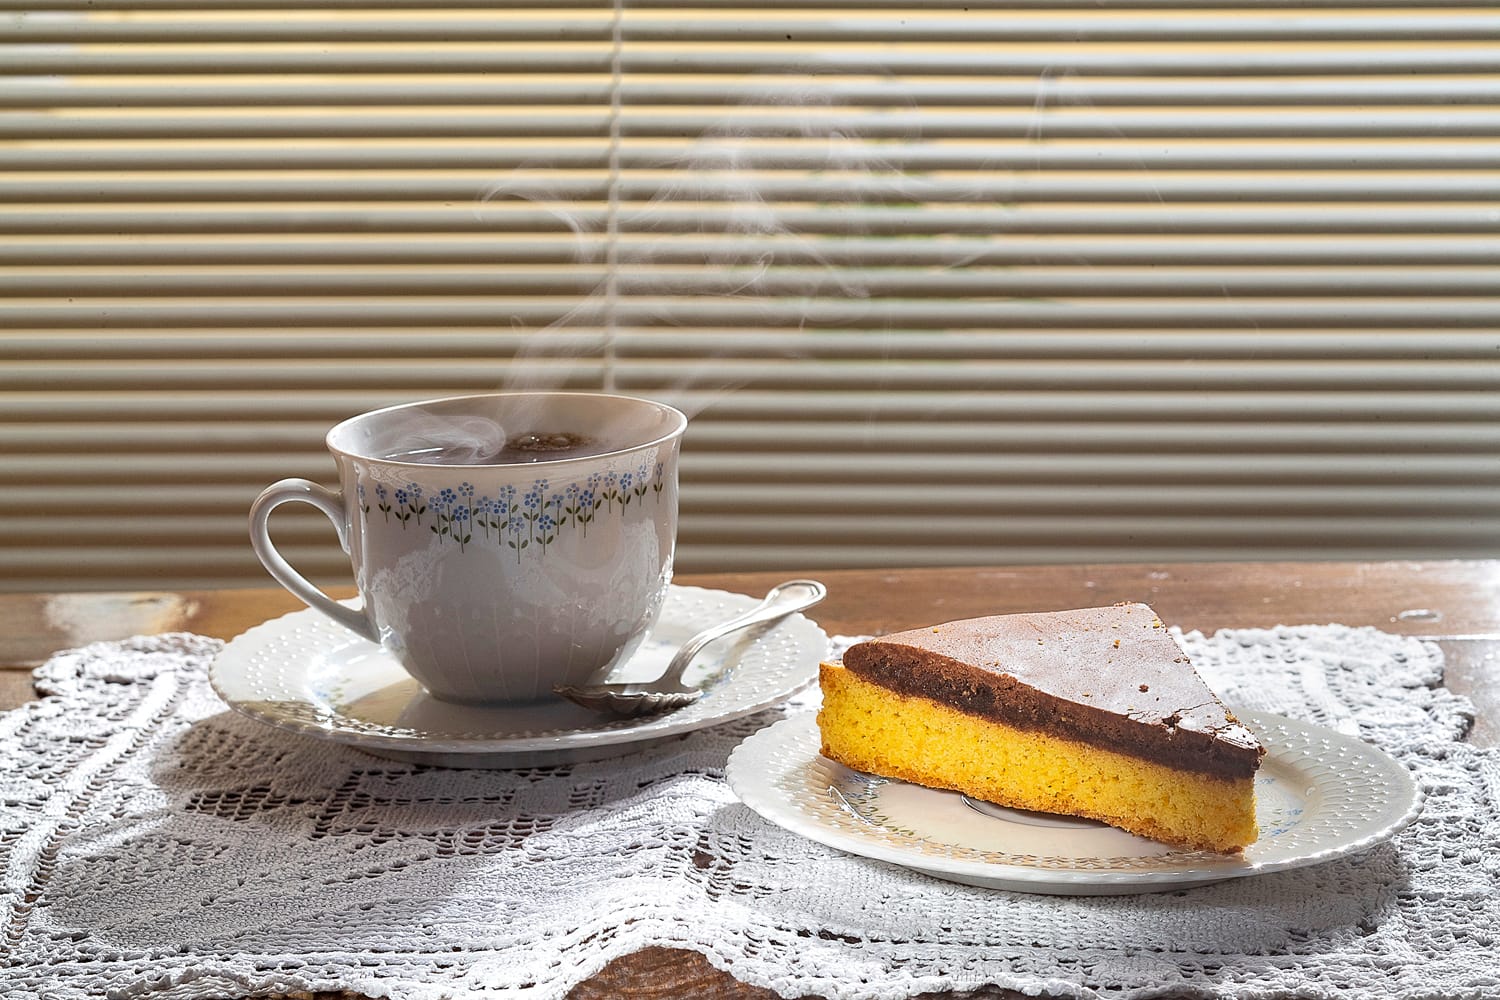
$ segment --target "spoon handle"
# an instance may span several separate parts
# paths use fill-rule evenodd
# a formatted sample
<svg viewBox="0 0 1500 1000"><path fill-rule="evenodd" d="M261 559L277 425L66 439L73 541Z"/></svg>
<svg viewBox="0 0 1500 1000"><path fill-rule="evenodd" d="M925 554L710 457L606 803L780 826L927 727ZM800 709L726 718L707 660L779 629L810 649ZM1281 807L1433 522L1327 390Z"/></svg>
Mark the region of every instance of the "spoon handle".
<svg viewBox="0 0 1500 1000"><path fill-rule="evenodd" d="M684 644L655 683L679 682L694 657L707 644L736 631L758 624L775 620L815 605L826 596L827 588L818 581L798 579L785 582L771 589L759 604L742 614L696 634Z"/></svg>

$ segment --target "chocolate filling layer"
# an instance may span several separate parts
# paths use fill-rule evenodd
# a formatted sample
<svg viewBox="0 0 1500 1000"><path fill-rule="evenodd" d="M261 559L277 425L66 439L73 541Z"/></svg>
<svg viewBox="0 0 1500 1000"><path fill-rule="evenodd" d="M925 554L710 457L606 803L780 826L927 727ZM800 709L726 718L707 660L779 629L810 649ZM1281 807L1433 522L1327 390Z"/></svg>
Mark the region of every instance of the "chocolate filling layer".
<svg viewBox="0 0 1500 1000"><path fill-rule="evenodd" d="M1217 701L1164 629L1144 635L1132 630L1162 628L1145 605L1040 615L996 616L906 632L852 646L844 656L844 666L863 679L903 695L924 697L966 713L1024 730L1044 732L1175 768L1231 779L1250 777L1257 769L1264 749ZM1096 663L1077 659L1080 644L1099 654ZM1068 632L1082 623L1082 632Z"/></svg>

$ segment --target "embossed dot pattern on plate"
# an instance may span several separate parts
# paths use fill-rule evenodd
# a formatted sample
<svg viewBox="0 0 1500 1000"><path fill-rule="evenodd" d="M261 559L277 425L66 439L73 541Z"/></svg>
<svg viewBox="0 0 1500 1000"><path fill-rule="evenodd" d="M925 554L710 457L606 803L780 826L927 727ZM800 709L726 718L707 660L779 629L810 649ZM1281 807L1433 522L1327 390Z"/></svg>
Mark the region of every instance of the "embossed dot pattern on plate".
<svg viewBox="0 0 1500 1000"><path fill-rule="evenodd" d="M737 719L775 705L811 684L828 647L825 633L801 614L711 645L696 660L687 680L704 686L700 700L678 711L641 719L616 719L563 702L517 707L457 706L430 699L387 653L311 610L295 612L254 627L228 643L211 666L210 679L217 693L235 710L277 728L373 751L487 756L615 747L622 753L641 743ZM732 617L757 603L757 597L699 588L672 586L653 634L620 673L627 678L655 676L681 643L704 626Z"/></svg>

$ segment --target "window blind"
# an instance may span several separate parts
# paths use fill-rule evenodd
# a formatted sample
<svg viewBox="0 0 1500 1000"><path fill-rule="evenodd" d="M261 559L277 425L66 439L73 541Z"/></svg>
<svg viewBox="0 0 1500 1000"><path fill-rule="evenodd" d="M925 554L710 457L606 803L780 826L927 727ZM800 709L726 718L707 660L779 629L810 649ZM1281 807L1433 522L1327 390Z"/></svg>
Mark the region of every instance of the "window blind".
<svg viewBox="0 0 1500 1000"><path fill-rule="evenodd" d="M1500 555L1500 294L1500 18L1488 2L1151 0L558 2L347 0L52 0L44 7L0 0L0 516L0 579L7 588L255 585L267 581L245 542L245 509L261 486L286 475L332 478L321 435L343 416L393 402L500 388L610 389L673 401L694 417L684 448L680 570L1108 560ZM295 564L327 582L347 579L347 564L319 514L277 514L276 537Z"/></svg>

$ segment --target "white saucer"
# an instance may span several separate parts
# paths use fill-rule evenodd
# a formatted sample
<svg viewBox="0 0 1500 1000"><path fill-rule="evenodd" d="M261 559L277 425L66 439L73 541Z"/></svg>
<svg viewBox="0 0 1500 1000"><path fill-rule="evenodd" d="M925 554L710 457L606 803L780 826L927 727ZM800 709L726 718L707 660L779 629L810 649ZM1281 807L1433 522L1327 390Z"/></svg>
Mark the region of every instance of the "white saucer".
<svg viewBox="0 0 1500 1000"><path fill-rule="evenodd" d="M788 718L747 738L730 756L726 779L743 802L768 820L809 839L855 854L913 869L938 878L984 887L1057 895L1099 895L1163 891L1320 863L1363 851L1390 838L1415 817L1421 805L1417 785L1402 764L1370 745L1321 727L1265 713L1237 711L1268 749L1255 782L1260 839L1238 856L1177 849L1088 820L1007 809L952 793L867 775L823 758L814 714Z"/></svg>
<svg viewBox="0 0 1500 1000"><path fill-rule="evenodd" d="M745 716L774 705L813 683L829 645L824 631L800 613L765 628L740 633L710 645L697 658L686 679L705 690L698 702L677 711L646 719L615 720L562 700L526 707L474 707L438 701L428 696L388 653L309 608L255 626L229 642L210 666L210 684L231 708L268 725L398 760L454 767L525 767L617 756L673 736ZM656 627L637 653L614 674L620 681L658 676L675 650L695 632L755 606L759 598L713 590L672 586Z"/></svg>

